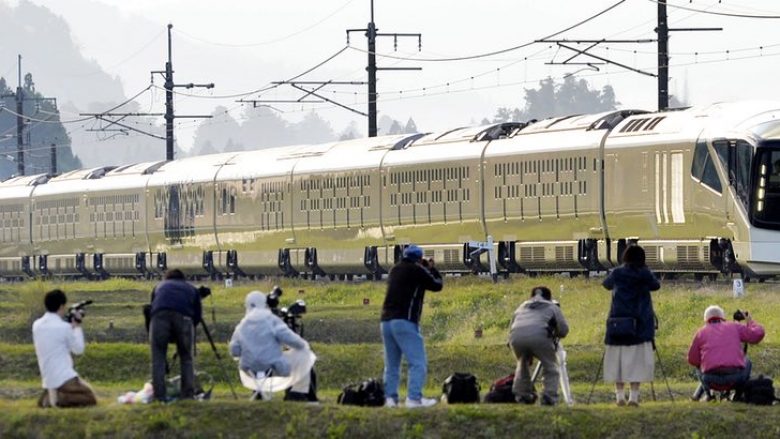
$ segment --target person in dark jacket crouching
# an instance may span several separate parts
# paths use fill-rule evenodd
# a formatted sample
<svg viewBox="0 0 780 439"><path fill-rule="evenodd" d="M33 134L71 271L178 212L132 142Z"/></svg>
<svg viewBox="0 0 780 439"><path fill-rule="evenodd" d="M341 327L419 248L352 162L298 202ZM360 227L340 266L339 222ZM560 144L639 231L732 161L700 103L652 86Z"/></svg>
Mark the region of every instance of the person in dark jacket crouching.
<svg viewBox="0 0 780 439"><path fill-rule="evenodd" d="M655 317L650 292L660 289L660 283L646 265L644 249L637 245L629 245L623 255L623 265L614 269L603 282L603 287L612 291L612 299L605 338L604 373L605 382L615 382L616 402L618 406L626 405L624 382L630 382L629 406L639 406L639 390L641 382L652 382L654 375L653 345L655 332Z"/></svg>
<svg viewBox="0 0 780 439"><path fill-rule="evenodd" d="M533 404L537 398L531 378L530 368L534 357L538 358L542 366L544 381L544 391L541 402L542 405L555 405L558 399L559 369L557 354L557 340L568 335L569 327L559 306L553 301L551 291L546 287L540 286L533 288L530 299L521 304L514 313L511 325L509 342L517 360L517 365L513 387L513 392L518 402Z"/></svg>
<svg viewBox="0 0 780 439"><path fill-rule="evenodd" d="M401 355L405 356L409 365L406 407L425 407L434 405L436 400L422 397L422 388L426 380L427 362L423 338L419 328L419 324L426 289L435 292L443 289L442 278L435 266L433 259L423 260L423 250L414 244L404 249L402 260L391 269L388 280L388 285L381 315L381 331L384 347L384 377L386 401L385 407L394 407L398 405L398 390L400 375Z"/></svg>
<svg viewBox="0 0 780 439"><path fill-rule="evenodd" d="M163 280L152 291L151 310L150 339L152 358L152 382L155 400L162 401L167 401L165 381L167 349L170 342L175 343L181 367L181 397L186 399L194 397L194 378L193 355L195 326L202 320L202 309L201 298L196 288L186 282L184 274L177 269L167 271Z"/></svg>

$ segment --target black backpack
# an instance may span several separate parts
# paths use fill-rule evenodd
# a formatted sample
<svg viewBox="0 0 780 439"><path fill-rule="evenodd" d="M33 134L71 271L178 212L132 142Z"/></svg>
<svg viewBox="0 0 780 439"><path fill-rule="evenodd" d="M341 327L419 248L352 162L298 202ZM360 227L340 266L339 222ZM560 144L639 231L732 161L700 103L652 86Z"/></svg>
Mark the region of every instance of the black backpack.
<svg viewBox="0 0 780 439"><path fill-rule="evenodd" d="M742 389L742 396L741 400L749 404L764 405L772 405L777 399L774 392L773 381L769 378L759 375L757 378L751 379L746 382Z"/></svg>
<svg viewBox="0 0 780 439"><path fill-rule="evenodd" d="M364 381L358 384L352 384L345 387L337 399L338 404L376 407L383 406L385 402L384 386L381 380L377 380L372 378Z"/></svg>
<svg viewBox="0 0 780 439"><path fill-rule="evenodd" d="M497 380L491 385L490 390L486 395L484 399L486 403L515 403L516 400L512 390L515 374L513 373Z"/></svg>
<svg viewBox="0 0 780 439"><path fill-rule="evenodd" d="M480 401L480 387L475 376L469 373L460 373L456 372L445 379L442 390L448 404L458 403L476 403Z"/></svg>

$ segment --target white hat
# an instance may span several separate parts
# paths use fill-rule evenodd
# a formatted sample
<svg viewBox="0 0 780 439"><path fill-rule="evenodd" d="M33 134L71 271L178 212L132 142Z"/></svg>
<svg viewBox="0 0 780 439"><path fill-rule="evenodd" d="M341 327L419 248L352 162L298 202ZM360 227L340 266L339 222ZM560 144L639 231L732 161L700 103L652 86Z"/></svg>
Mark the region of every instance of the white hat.
<svg viewBox="0 0 780 439"><path fill-rule="evenodd" d="M725 314L722 308L716 305L711 305L707 307L704 313L704 319L706 323L713 318L717 318L725 321Z"/></svg>
<svg viewBox="0 0 780 439"><path fill-rule="evenodd" d="M245 301L246 311L249 312L255 309L267 309L267 299L265 294L259 291L251 291L246 297Z"/></svg>

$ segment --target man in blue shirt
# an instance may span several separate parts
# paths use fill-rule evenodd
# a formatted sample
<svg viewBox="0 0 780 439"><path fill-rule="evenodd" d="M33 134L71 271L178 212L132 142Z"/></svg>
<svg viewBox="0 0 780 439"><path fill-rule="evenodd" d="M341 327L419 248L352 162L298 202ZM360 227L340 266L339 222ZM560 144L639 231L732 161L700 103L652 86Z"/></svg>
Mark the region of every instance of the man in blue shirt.
<svg viewBox="0 0 780 439"><path fill-rule="evenodd" d="M200 296L196 288L186 282L184 274L178 269L168 270L164 277L164 280L155 287L152 293L151 308L150 339L152 358L152 382L155 400L167 401L165 381L167 350L169 343L175 343L181 367L181 398L192 398L194 394L194 378L193 355L195 326L202 320L202 308Z"/></svg>

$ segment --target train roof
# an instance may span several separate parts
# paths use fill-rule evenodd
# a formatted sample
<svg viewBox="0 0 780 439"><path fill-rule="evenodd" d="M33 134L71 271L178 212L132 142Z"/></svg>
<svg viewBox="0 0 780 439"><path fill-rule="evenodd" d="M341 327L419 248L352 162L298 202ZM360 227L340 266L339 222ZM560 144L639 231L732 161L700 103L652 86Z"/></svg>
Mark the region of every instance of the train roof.
<svg viewBox="0 0 780 439"><path fill-rule="evenodd" d="M607 147L615 148L636 146L646 143L649 135L653 137L653 142L670 143L691 142L701 137L708 139L730 137L756 137L755 129L764 123L775 120L780 116L780 102L759 101L719 103L690 107L685 109L635 115L627 118L617 125L610 134Z"/></svg>
<svg viewBox="0 0 780 439"><path fill-rule="evenodd" d="M217 171L239 153L233 152L223 153L184 158L171 161L165 163L149 176L148 181L148 186L164 186L170 184L196 183L213 181Z"/></svg>
<svg viewBox="0 0 780 439"><path fill-rule="evenodd" d="M49 178L49 174L38 174L34 175L13 177L0 183L0 201L13 200L23 198L29 198L37 185L45 183Z"/></svg>
<svg viewBox="0 0 780 439"><path fill-rule="evenodd" d="M301 158L296 165L295 173L312 173L338 171L353 169L360 169L368 167L378 167L382 162L383 157L390 151L401 150L412 141L421 136L417 134L412 135L404 134L352 140L333 143L327 151L320 155Z"/></svg>

